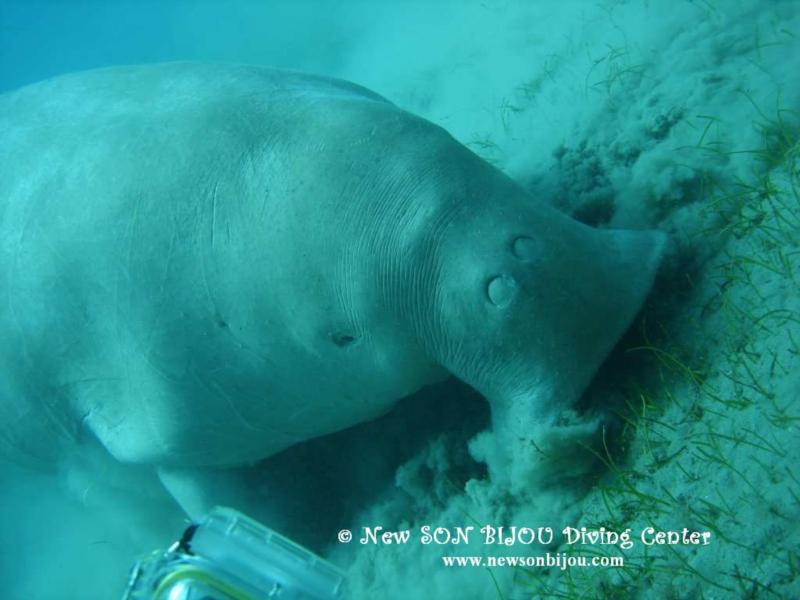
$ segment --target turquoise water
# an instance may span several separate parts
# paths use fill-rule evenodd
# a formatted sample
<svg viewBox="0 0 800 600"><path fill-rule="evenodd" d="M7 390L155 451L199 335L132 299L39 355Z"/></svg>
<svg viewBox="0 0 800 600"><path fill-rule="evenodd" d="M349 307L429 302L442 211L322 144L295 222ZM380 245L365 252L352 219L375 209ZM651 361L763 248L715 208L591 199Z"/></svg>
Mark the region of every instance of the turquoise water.
<svg viewBox="0 0 800 600"><path fill-rule="evenodd" d="M132 564L154 550L164 550L215 504L231 505L323 557L344 574L348 598L494 599L551 598L800 598L800 484L798 435L800 372L800 145L800 12L795 1L497 2L5 2L0 5L0 551L0 581L8 599L121 598ZM281 584L310 585L316 572L309 564ZM248 542L233 537L233 555L246 556Z"/></svg>

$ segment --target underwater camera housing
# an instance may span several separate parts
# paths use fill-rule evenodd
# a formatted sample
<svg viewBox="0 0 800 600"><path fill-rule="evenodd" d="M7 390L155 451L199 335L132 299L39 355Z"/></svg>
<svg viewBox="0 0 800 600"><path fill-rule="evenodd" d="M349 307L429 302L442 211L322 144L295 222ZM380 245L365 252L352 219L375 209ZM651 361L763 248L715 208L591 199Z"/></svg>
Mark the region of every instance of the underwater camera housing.
<svg viewBox="0 0 800 600"><path fill-rule="evenodd" d="M330 563L252 519L230 508L215 507L210 513L186 530L181 538L166 551L157 551L134 565L122 600L338 600L344 597L344 574Z"/></svg>

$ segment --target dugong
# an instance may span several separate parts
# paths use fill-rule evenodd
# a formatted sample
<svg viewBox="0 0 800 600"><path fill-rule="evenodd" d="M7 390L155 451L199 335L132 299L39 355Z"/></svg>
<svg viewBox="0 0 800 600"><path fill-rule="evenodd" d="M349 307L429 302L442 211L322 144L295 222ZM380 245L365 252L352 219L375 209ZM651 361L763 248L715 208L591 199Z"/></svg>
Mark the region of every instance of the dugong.
<svg viewBox="0 0 800 600"><path fill-rule="evenodd" d="M446 131L362 87L340 80L253 66L174 63L110 68L62 76L0 96L0 424L4 445L39 461L53 461L93 438L120 462L154 465L170 488L189 497L185 474L252 464L298 442L377 417L420 387L455 375L486 397L491 405L493 429L501 446L529 436L535 426L558 423L642 305L659 263L665 236L653 231L597 230L567 217L456 142Z"/></svg>

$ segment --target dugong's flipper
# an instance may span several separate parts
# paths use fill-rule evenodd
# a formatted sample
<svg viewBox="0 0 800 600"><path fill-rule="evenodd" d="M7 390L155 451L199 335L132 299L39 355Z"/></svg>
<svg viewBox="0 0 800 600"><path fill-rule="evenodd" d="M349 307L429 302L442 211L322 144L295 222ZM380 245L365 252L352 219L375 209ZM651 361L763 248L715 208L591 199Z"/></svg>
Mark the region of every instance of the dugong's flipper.
<svg viewBox="0 0 800 600"><path fill-rule="evenodd" d="M242 468L224 469L162 467L158 467L158 475L163 485L178 503L190 519L197 520L216 506L229 506L264 522L274 522L274 516L267 509L267 503L249 483L246 469Z"/></svg>

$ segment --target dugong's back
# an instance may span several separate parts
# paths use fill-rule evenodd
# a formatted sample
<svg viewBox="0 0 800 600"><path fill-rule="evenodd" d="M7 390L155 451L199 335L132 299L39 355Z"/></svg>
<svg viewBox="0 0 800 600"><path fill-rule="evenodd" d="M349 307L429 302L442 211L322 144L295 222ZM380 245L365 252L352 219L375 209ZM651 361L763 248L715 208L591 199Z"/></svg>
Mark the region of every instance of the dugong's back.
<svg viewBox="0 0 800 600"><path fill-rule="evenodd" d="M249 456L264 455L321 431L337 429L355 421L335 406L318 405L315 425L305 425L303 411L268 372L283 367L255 349L248 324L279 322L292 308L271 297L266 312L254 304L266 300L248 298L245 278L264 269L288 273L293 266L256 248L258 233L249 238L231 224L271 222L273 232L285 229L287 193L291 177L326 142L313 134L320 122L347 118L348 107L369 104L395 110L388 102L367 90L345 82L256 67L177 63L164 65L112 68L59 77L0 96L0 424L0 440L41 458L59 452L57 440L76 437L84 424L103 431L105 445L120 458L145 462L175 455L177 462L224 464ZM202 443L188 445L192 456L181 456L178 448L188 419L202 435ZM235 454L226 454L230 433L221 425L233 419L254 435L239 437ZM175 435L163 436L164 422L174 423ZM266 165L273 171L268 175L252 174ZM265 396L274 404L262 411Z"/></svg>

